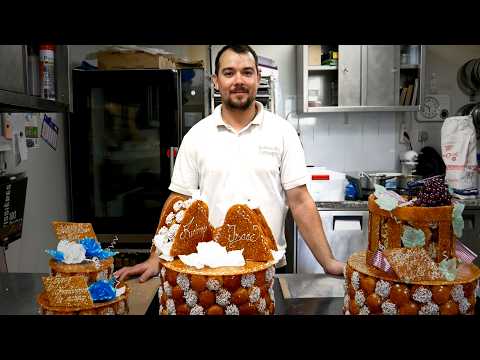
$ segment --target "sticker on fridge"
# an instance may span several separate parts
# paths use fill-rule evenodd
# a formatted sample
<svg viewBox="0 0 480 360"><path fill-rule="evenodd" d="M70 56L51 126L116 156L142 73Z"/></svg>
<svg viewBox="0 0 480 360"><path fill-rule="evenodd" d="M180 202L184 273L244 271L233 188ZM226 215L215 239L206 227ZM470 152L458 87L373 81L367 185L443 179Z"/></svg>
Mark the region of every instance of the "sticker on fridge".
<svg viewBox="0 0 480 360"><path fill-rule="evenodd" d="M25 130L26 144L28 148L39 148L39 128L38 123L39 125L40 114L36 113L27 113L25 117Z"/></svg>

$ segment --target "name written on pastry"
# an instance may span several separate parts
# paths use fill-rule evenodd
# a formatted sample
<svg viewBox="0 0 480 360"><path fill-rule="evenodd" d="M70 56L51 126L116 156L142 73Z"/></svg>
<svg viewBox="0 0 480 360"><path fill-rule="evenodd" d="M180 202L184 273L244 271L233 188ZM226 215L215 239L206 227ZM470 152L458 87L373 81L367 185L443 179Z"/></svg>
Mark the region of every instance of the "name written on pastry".
<svg viewBox="0 0 480 360"><path fill-rule="evenodd" d="M188 224L184 225L183 231L180 235L180 240L185 240L190 239L194 237L201 236L202 241L204 237L207 230L207 226L205 225L200 225L194 222L195 218L193 216L191 220Z"/></svg>
<svg viewBox="0 0 480 360"><path fill-rule="evenodd" d="M49 301L50 306L79 307L87 307L93 305L93 301L89 292L86 280L83 276L70 276L68 277L54 276L43 277L42 280L45 291Z"/></svg>
<svg viewBox="0 0 480 360"><path fill-rule="evenodd" d="M240 241L244 241L251 242L253 243L257 241L259 232L259 228L258 225L253 225L253 232L249 233L250 232L246 232L239 234L236 230L236 225L233 225L227 224L228 232L228 244L229 246L234 244Z"/></svg>
<svg viewBox="0 0 480 360"><path fill-rule="evenodd" d="M57 240L71 240L69 241L84 239L82 238L89 237L96 238L93 228L91 223L85 223L63 222L52 222Z"/></svg>

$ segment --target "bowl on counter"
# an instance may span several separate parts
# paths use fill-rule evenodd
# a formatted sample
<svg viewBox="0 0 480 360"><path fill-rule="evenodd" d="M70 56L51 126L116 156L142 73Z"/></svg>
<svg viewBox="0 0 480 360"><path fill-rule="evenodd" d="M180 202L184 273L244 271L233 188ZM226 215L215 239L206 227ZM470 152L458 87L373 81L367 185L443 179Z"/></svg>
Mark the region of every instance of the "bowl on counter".
<svg viewBox="0 0 480 360"><path fill-rule="evenodd" d="M371 191L375 191L375 185L380 185L384 187L391 188L396 188L398 183L398 178L403 174L399 173L389 173L385 172L385 173L380 172L372 173L360 172L360 183L362 190Z"/></svg>

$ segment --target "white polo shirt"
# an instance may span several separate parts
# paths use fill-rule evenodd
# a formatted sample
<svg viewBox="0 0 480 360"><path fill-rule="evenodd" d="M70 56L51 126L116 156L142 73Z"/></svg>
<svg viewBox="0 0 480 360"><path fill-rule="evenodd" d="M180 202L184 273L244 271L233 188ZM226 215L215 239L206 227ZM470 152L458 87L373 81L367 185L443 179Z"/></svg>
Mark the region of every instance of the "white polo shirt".
<svg viewBox="0 0 480 360"><path fill-rule="evenodd" d="M224 122L221 116L221 105L217 106L212 114L195 124L184 137L178 152L169 190L189 196L198 189L205 198L209 207L209 221L216 227L222 225L228 208L236 203L244 203L249 200L257 204L268 222L279 248L286 248L284 233L284 222L288 208L285 191L307 183L307 175L304 152L297 134L292 125L282 118L264 109L262 103L256 102L258 111L256 117L245 127L237 133L232 127Z"/></svg>

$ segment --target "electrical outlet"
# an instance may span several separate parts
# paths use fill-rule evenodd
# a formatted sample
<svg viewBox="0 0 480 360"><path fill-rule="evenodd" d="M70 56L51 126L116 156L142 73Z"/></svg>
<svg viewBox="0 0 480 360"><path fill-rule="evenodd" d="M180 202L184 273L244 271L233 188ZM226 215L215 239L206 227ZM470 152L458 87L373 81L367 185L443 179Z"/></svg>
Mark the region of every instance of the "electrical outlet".
<svg viewBox="0 0 480 360"><path fill-rule="evenodd" d="M399 137L399 143L402 144L407 144L408 141L407 140L404 135L404 134L407 130L406 124L402 122L400 126Z"/></svg>
<svg viewBox="0 0 480 360"><path fill-rule="evenodd" d="M294 95L290 95L286 97L285 104L285 115L287 115L291 112L295 111L296 107L296 96Z"/></svg>
<svg viewBox="0 0 480 360"><path fill-rule="evenodd" d="M429 138L428 133L427 131L420 131L418 135L418 141L421 142L426 142L428 139Z"/></svg>

